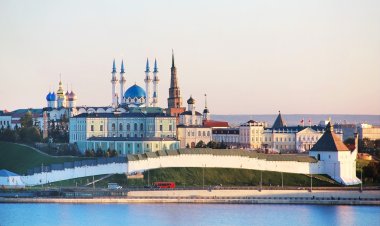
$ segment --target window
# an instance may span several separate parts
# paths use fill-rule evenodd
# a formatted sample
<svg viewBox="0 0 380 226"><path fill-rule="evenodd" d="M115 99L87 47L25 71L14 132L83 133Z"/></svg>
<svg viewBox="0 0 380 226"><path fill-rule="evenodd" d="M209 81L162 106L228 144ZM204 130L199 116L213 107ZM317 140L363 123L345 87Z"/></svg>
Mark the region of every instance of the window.
<svg viewBox="0 0 380 226"><path fill-rule="evenodd" d="M142 122L140 125L140 129L141 131L144 130L144 126Z"/></svg>
<svg viewBox="0 0 380 226"><path fill-rule="evenodd" d="M123 126L121 122L119 125L119 131L122 131L123 130Z"/></svg>
<svg viewBox="0 0 380 226"><path fill-rule="evenodd" d="M130 124L128 122L127 127L127 131L130 131Z"/></svg>
<svg viewBox="0 0 380 226"><path fill-rule="evenodd" d="M202 134L204 135L202 136L206 136L206 132L204 130Z"/></svg>
<svg viewBox="0 0 380 226"><path fill-rule="evenodd" d="M112 130L115 131L116 129L115 123L112 123Z"/></svg>
<svg viewBox="0 0 380 226"><path fill-rule="evenodd" d="M100 125L100 131L103 131L103 125Z"/></svg>
<svg viewBox="0 0 380 226"><path fill-rule="evenodd" d="M91 125L91 131L94 131L94 125Z"/></svg>
<svg viewBox="0 0 380 226"><path fill-rule="evenodd" d="M164 126L160 125L160 131L163 131L163 127Z"/></svg>
<svg viewBox="0 0 380 226"><path fill-rule="evenodd" d="M201 131L198 131L198 135L200 138L201 134Z"/></svg>
<svg viewBox="0 0 380 226"><path fill-rule="evenodd" d="M172 125L169 125L169 131L172 131Z"/></svg>
<svg viewBox="0 0 380 226"><path fill-rule="evenodd" d="M188 136L190 136L190 131L188 131Z"/></svg>
<svg viewBox="0 0 380 226"><path fill-rule="evenodd" d="M210 131L208 131L207 134L207 136L210 136Z"/></svg>
<svg viewBox="0 0 380 226"><path fill-rule="evenodd" d="M137 123L134 123L134 129L136 132L138 128Z"/></svg>

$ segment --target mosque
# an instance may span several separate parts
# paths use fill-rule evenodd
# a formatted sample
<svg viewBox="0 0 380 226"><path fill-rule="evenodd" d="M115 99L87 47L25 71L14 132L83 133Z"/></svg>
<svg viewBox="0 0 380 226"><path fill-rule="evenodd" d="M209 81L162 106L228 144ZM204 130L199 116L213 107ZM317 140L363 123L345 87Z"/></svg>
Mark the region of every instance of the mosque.
<svg viewBox="0 0 380 226"><path fill-rule="evenodd" d="M47 120L58 121L65 115L69 117L69 143L75 143L81 152L89 150L116 150L120 155L135 154L160 150L174 150L180 148L180 141L178 140L177 129L180 119L184 120L184 116L190 114L192 108L186 113L186 108L182 106L182 101L174 59L174 54L172 51L171 79L169 91L168 104L167 108L163 108L159 106L159 87L158 66L156 58L154 62L153 70L151 71L149 59L146 60L144 81L145 85L145 89L135 84L126 89L127 82L124 62L122 59L119 73L117 70L115 60L113 60L111 75L111 104L108 106L94 107L88 106L77 106L77 97L73 90L64 92L61 80L57 92L49 92L46 97L47 103L45 110ZM209 111L207 110L205 119L209 119ZM210 130L208 133L208 140L212 139ZM202 122L202 118L200 118L198 124Z"/></svg>

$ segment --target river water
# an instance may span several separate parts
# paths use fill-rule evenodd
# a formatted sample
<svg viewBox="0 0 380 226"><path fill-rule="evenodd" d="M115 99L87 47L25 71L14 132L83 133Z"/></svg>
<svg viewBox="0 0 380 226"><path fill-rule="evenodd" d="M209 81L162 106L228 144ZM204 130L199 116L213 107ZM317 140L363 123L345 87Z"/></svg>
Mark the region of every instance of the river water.
<svg viewBox="0 0 380 226"><path fill-rule="evenodd" d="M333 206L311 205L260 205L220 204L0 204L0 226L7 226L14 225L19 226L46 225L50 226L55 225L89 225L93 226L100 225L133 225L137 226L168 225L269 225L314 225L318 226L333 225L340 225L344 226L355 225L366 225L375 226L380 225L380 207L364 206Z"/></svg>

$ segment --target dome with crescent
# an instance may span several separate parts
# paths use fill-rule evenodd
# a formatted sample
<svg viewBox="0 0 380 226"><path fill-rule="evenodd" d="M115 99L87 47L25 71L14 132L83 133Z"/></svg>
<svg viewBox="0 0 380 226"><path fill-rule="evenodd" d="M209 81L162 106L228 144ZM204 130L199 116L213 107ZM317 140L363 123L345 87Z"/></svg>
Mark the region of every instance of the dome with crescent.
<svg viewBox="0 0 380 226"><path fill-rule="evenodd" d="M131 105L139 106L145 103L146 95L146 93L143 88L135 84L129 88L128 88L124 94L124 99L126 103L126 104Z"/></svg>

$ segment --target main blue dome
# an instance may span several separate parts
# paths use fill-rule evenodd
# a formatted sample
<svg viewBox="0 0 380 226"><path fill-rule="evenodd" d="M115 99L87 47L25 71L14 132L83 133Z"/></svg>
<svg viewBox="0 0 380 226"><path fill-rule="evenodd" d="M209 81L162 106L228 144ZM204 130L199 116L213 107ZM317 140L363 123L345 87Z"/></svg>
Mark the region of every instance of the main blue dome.
<svg viewBox="0 0 380 226"><path fill-rule="evenodd" d="M55 92L49 92L46 97L46 100L49 101L56 101L56 96Z"/></svg>
<svg viewBox="0 0 380 226"><path fill-rule="evenodd" d="M49 92L46 97L47 102L48 101L51 101L51 97L52 93L50 92Z"/></svg>
<svg viewBox="0 0 380 226"><path fill-rule="evenodd" d="M136 85L134 85L127 89L124 95L125 100L126 99L131 98L131 99L136 98L146 98L146 94L144 90L145 89L143 89L139 86L135 84Z"/></svg>

